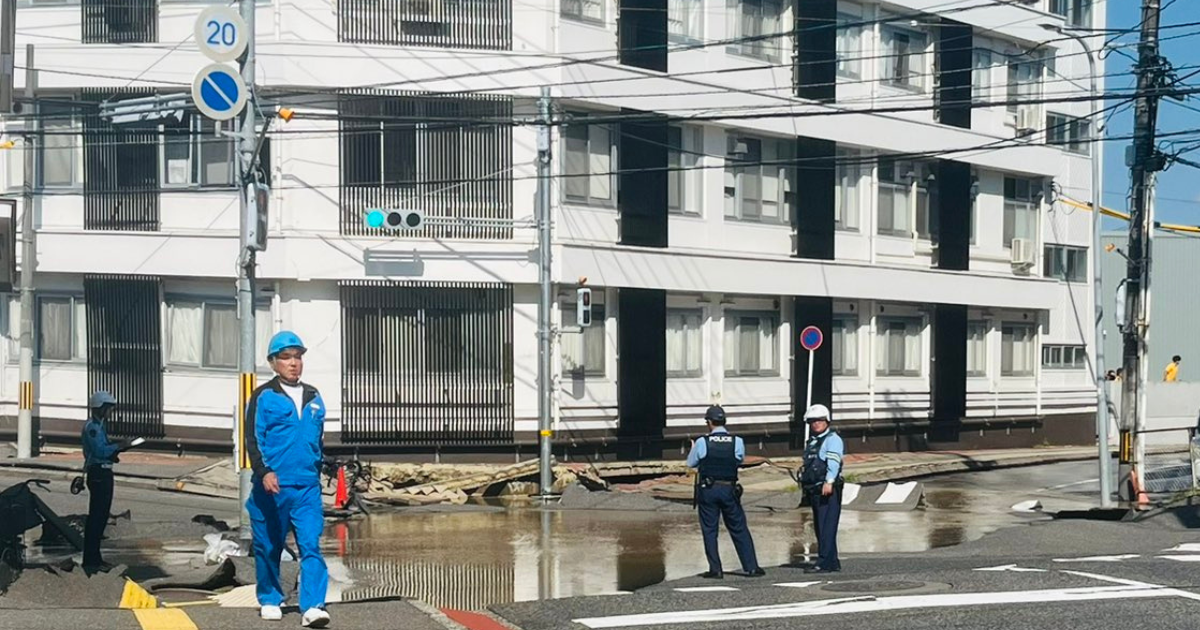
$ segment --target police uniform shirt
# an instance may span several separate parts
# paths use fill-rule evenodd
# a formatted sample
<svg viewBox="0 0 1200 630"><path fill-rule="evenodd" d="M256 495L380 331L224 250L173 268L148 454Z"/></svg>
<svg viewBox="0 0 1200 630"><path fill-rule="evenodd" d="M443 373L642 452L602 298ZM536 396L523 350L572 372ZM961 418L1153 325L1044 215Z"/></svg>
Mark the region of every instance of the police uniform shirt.
<svg viewBox="0 0 1200 630"><path fill-rule="evenodd" d="M697 438L687 458L687 466L693 468L697 468L700 462L707 454L707 441L705 437ZM744 440L740 437L734 436L734 452L736 460L740 463L744 460L745 454ZM712 434L716 435L729 433L724 426L713 428Z"/></svg>
<svg viewBox="0 0 1200 630"><path fill-rule="evenodd" d="M812 440L824 439L818 452L818 458L827 463L825 483L834 483L840 474L845 447L842 438L829 427L821 435L812 436Z"/></svg>
<svg viewBox="0 0 1200 630"><path fill-rule="evenodd" d="M104 424L93 418L89 418L84 427L82 434L82 442L85 461L85 468L96 465L111 469L113 463L112 459L118 453L120 446L109 441Z"/></svg>

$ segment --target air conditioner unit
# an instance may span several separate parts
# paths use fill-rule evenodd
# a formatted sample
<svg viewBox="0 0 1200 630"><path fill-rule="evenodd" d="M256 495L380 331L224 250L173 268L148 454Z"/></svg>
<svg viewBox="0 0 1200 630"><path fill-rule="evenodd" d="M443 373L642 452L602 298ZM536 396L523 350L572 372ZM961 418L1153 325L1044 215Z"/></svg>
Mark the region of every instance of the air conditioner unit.
<svg viewBox="0 0 1200 630"><path fill-rule="evenodd" d="M1031 240L1022 238L1014 238L1011 243L1011 262L1014 267L1030 267L1034 265L1036 256L1035 245Z"/></svg>
<svg viewBox="0 0 1200 630"><path fill-rule="evenodd" d="M1038 128L1037 111L1032 108L1024 107L1017 110L1016 115L1016 128L1019 133L1027 133L1035 131Z"/></svg>

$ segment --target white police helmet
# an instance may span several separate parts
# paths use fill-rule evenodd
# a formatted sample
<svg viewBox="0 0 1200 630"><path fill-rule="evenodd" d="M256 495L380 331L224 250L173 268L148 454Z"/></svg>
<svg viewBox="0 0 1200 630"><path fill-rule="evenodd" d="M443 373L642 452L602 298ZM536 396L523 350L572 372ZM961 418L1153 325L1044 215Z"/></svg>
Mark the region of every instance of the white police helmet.
<svg viewBox="0 0 1200 630"><path fill-rule="evenodd" d="M828 422L831 421L831 417L830 410L824 404L814 404L807 409L804 416L804 420L810 423L816 420L824 420Z"/></svg>

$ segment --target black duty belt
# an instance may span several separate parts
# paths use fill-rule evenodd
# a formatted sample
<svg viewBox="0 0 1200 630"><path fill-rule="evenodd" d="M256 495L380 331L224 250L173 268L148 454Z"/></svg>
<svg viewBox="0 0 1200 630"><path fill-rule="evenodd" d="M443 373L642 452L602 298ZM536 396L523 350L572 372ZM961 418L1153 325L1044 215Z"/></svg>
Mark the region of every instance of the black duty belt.
<svg viewBox="0 0 1200 630"><path fill-rule="evenodd" d="M737 480L711 480L711 485L720 485L733 486L737 485Z"/></svg>

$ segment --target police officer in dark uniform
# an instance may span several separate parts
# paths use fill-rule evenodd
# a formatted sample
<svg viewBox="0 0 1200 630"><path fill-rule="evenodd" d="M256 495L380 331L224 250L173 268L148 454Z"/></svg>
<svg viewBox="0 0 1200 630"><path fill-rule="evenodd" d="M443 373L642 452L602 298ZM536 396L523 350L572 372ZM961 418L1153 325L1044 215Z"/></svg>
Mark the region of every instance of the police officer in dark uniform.
<svg viewBox="0 0 1200 630"><path fill-rule="evenodd" d="M709 569L702 577L720 580L724 575L718 549L719 518L723 516L725 524L733 540L736 551L746 576L755 577L765 575L765 571L758 565L753 542L741 503L741 488L737 482L739 465L746 455L743 439L729 434L725 427L726 415L721 406L712 406L707 409L705 417L710 433L696 440L687 458L687 466L698 469L696 499Z"/></svg>
<svg viewBox="0 0 1200 630"><path fill-rule="evenodd" d="M818 560L814 566L805 569L805 573L823 573L841 571L837 550L837 532L840 519L843 481L841 471L844 454L844 443L838 434L830 428L830 411L825 405L812 405L805 413L805 420L812 430L804 452L804 467L800 479L801 488L812 504L814 528L818 541Z"/></svg>
<svg viewBox="0 0 1200 630"><path fill-rule="evenodd" d="M113 567L102 560L100 548L110 514L114 490L113 466L118 460L119 453L129 447L131 443L123 441L115 442L109 440L106 429L106 421L117 404L116 400L109 392L101 390L94 393L89 400L89 416L81 435L85 462L86 482L89 493L89 512L85 523L83 567L87 573L106 572Z"/></svg>

